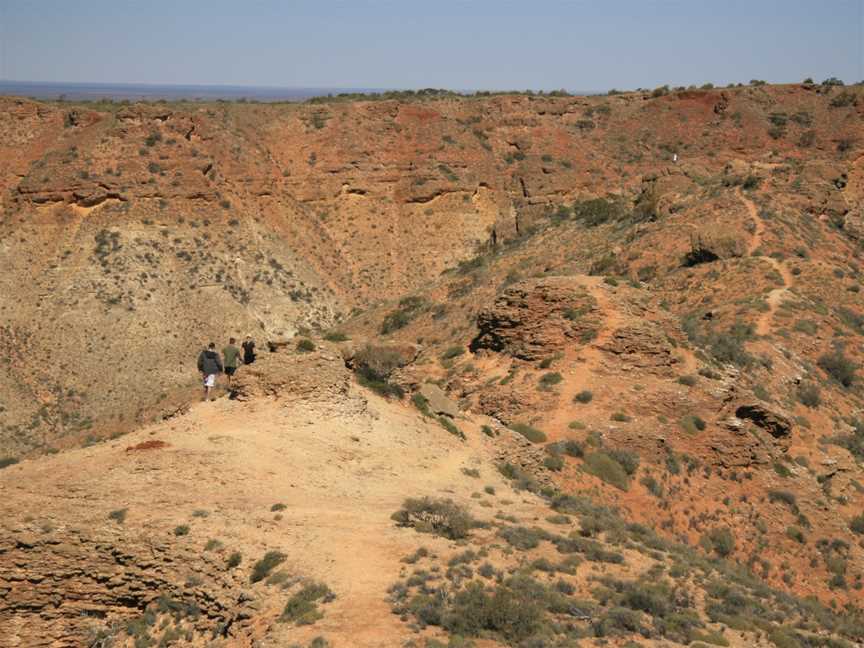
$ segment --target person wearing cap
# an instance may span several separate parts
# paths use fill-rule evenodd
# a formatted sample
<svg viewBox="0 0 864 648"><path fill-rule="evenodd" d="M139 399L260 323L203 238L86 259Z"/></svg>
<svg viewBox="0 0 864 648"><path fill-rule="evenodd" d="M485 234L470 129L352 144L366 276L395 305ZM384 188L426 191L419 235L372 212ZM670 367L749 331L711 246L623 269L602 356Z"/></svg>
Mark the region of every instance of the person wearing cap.
<svg viewBox="0 0 864 648"><path fill-rule="evenodd" d="M254 362L256 357L255 350L255 343L250 334L247 334L246 338L242 344L243 354L243 364L250 364Z"/></svg>

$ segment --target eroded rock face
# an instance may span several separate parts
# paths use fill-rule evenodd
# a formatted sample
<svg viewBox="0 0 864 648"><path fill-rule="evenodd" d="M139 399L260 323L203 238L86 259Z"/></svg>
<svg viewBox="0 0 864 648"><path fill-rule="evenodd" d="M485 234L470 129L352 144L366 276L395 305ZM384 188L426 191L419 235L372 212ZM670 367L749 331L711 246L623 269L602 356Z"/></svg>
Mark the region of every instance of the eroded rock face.
<svg viewBox="0 0 864 648"><path fill-rule="evenodd" d="M520 282L506 289L495 301L493 306L481 312L478 316L479 333L469 346L473 352L484 349L505 353L524 360L537 360L560 351L568 344L582 344L593 339L600 325L600 318L595 300L574 277L544 277Z"/></svg>
<svg viewBox="0 0 864 648"><path fill-rule="evenodd" d="M354 403L355 399L349 394L352 382L352 378L342 359L334 353L327 351L318 351L311 353L276 353L260 354L254 364L242 366L235 375L232 390L232 396L238 400L248 400L260 397L299 398L314 401L334 403L340 402Z"/></svg>
<svg viewBox="0 0 864 648"><path fill-rule="evenodd" d="M98 637L112 637L111 621L139 619L149 607L151 614L158 614L160 596L163 609L171 608L177 615L176 624L192 637L208 638L233 636L241 619L250 617L250 611L240 602L244 596L216 555L188 551L160 542L116 536L95 537L82 530L64 528L61 532L24 528L0 529L0 647L76 647L88 645L114 645L91 643Z"/></svg>
<svg viewBox="0 0 864 648"><path fill-rule="evenodd" d="M677 361L672 354L673 349L667 338L659 328L649 323L641 323L637 325L624 327L614 331L609 341L602 345L601 349L616 356L624 365L646 371L667 373Z"/></svg>
<svg viewBox="0 0 864 648"><path fill-rule="evenodd" d="M792 426L791 420L781 414L768 409L759 404L746 404L738 407L735 411L735 415L740 419L745 419L750 420L753 424L769 433L773 437L778 439L787 437L791 434Z"/></svg>

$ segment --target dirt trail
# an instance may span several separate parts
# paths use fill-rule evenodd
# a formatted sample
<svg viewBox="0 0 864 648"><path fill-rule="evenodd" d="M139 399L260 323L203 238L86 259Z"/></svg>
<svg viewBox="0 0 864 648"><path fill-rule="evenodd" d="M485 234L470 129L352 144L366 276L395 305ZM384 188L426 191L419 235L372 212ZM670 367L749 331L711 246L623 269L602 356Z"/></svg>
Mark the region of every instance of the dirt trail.
<svg viewBox="0 0 864 648"><path fill-rule="evenodd" d="M498 473L488 468L494 443L463 421L469 440L463 443L412 409L355 391L352 408L339 403L260 401L242 403L225 399L195 405L188 415L140 430L115 441L36 460L3 471L0 481L5 500L0 506L0 521L14 519L10 506L34 512L34 524L71 525L90 529L117 528L107 516L113 509L128 508L128 515L121 531L125 541L183 543L200 549L210 539L220 539L227 551L240 551L244 557L235 577L245 584L252 564L270 550L282 551L289 557L281 567L293 575L325 582L338 597L324 607L325 617L313 626L299 628L274 622L289 596L270 586L255 586L261 596L255 626L270 629L259 639L262 648L308 642L319 634L338 645L376 648L401 644L409 630L391 613L386 590L399 576L402 558L424 545L437 552L451 552L450 541L396 527L390 518L407 496L450 496L484 517L471 494L489 484L503 494L511 490ZM158 439L170 445L148 451L126 452L129 446ZM508 512L536 515L532 504L523 501L509 505ZM189 535L175 539L171 531L180 524L190 525ZM462 467L481 468L481 480L463 475ZM270 508L278 502L286 506L278 518ZM209 512L205 518L191 515L196 510Z"/></svg>
<svg viewBox="0 0 864 648"><path fill-rule="evenodd" d="M610 340L615 331L622 327L626 318L608 296L608 292L611 288L604 283L602 276L582 276L580 282L597 302L597 306L603 318L603 324L597 336L590 344L573 349L569 349L560 363L571 368L565 375L565 381L560 392L559 401L561 405L556 410L546 427L551 440L567 436L566 431L571 418L573 398L577 393L590 388L604 360L604 355L600 348Z"/></svg>
<svg viewBox="0 0 864 648"><path fill-rule="evenodd" d="M758 319L756 325L756 334L760 336L769 335L772 331L772 322L778 308L782 302L783 297L787 294L793 282L792 275L785 264L770 256L760 256L759 258L769 263L782 279L783 285L770 291L766 297L768 308ZM748 253L752 258L761 246L765 229L765 224L763 219L759 217L755 204L748 198L744 196L739 187L736 191L737 197L742 201L755 225L755 231L748 247Z"/></svg>

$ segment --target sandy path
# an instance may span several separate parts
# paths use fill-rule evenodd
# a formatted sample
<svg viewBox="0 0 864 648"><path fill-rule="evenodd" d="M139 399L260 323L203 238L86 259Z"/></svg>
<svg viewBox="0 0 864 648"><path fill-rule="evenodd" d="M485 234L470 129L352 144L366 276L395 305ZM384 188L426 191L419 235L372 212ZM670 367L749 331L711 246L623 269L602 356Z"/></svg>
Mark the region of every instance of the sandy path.
<svg viewBox="0 0 864 648"><path fill-rule="evenodd" d="M273 623L289 595L271 586L255 585L262 598L259 605L262 648L302 643L322 634L337 645L375 648L400 645L408 630L390 610L386 590L399 576L402 558L423 545L446 554L455 548L447 540L396 527L390 518L407 496L445 496L467 504L479 517L494 514L495 508L480 509L471 495L488 484L503 494L511 491L489 460L495 442L473 429L463 443L410 408L369 395L364 408L273 401L235 402L224 399L195 405L189 415L135 432L118 440L22 464L3 471L0 486L18 509L37 511L56 526L70 524L97 529L115 524L106 518L110 510L129 508L123 534L202 547L210 537L223 541L227 551L240 551L245 558L236 574L245 581L253 562L272 549L289 556L281 568L296 576L324 581L338 596L324 608L325 617L309 628ZM170 444L170 448L127 453L128 446L156 438ZM183 523L192 527L188 537L173 538L172 529ZM462 467L480 467L481 479L464 476ZM278 520L270 508L278 502L286 506ZM506 508L517 513L528 505L517 503ZM208 517L192 517L194 510L208 511Z"/></svg>
<svg viewBox="0 0 864 648"><path fill-rule="evenodd" d="M782 278L783 285L770 291L765 298L769 308L758 319L756 325L756 334L760 336L769 335L772 331L772 322L778 308L793 282L792 275L785 264L770 256L760 256L759 258L770 264ZM748 254L753 257L755 253L761 246L765 229L764 220L759 217L755 204L748 198L743 195L739 188L735 190L738 198L742 201L755 225L755 230L748 247Z"/></svg>
<svg viewBox="0 0 864 648"><path fill-rule="evenodd" d="M600 368L604 360L604 355L600 348L610 340L615 331L623 325L625 318L610 298L608 292L613 289L604 283L602 276L582 276L579 283L585 287L597 302L597 306L603 318L603 324L597 336L590 344L575 348L568 348L561 363L571 368L565 373L565 380L559 392L559 406L544 427L551 440L555 440L568 437L568 424L574 417L573 397L583 390L593 391Z"/></svg>

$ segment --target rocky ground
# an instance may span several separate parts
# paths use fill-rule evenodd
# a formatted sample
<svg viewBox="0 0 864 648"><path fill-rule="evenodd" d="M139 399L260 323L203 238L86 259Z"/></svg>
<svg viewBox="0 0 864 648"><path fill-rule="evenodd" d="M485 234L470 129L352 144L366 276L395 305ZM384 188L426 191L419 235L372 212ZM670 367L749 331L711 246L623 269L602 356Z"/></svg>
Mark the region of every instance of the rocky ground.
<svg viewBox="0 0 864 648"><path fill-rule="evenodd" d="M0 618L9 645L193 645L524 646L619 645L847 646L862 642L860 600L864 576L861 246L860 89L807 85L582 97L511 96L390 101L336 101L298 105L66 105L8 99L0 115L2 192L0 345L9 361L0 372L0 461L4 506ZM242 369L232 397L200 404L193 361L202 342L249 332L259 340L260 362Z"/></svg>

